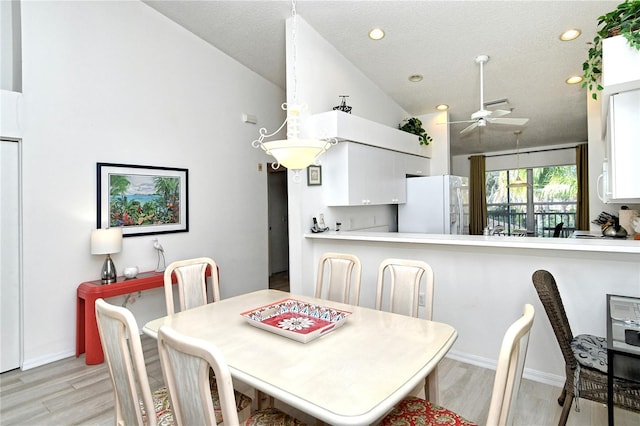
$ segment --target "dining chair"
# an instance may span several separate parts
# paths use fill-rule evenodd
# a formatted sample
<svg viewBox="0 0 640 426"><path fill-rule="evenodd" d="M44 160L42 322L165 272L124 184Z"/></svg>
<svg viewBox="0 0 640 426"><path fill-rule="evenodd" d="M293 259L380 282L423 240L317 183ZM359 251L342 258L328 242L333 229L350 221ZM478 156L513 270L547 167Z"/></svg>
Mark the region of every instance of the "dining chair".
<svg viewBox="0 0 640 426"><path fill-rule="evenodd" d="M431 320L433 303L433 272L431 267L424 261L404 259L385 259L380 263L377 276L376 309L380 310L386 306L388 311L414 317L418 317L420 301L420 285L424 276L424 319Z"/></svg>
<svg viewBox="0 0 640 426"><path fill-rule="evenodd" d="M424 277L424 319L431 320L433 312L433 299L434 281L432 268L426 262L418 260L388 258L382 261L379 266L377 278L377 286L375 308L381 310L386 306L388 311L413 317L419 317L420 295L421 283ZM436 403L438 399L437 365L429 376L425 378L425 396Z"/></svg>
<svg viewBox="0 0 640 426"><path fill-rule="evenodd" d="M526 304L523 311L523 315L508 328L503 338L499 354L490 404L486 424L490 426L512 424L513 406L517 398L528 347L529 336L535 315L533 305ZM412 396L404 399L379 423L383 426L427 425L452 424L466 426L477 424L463 418L459 414L424 399Z"/></svg>
<svg viewBox="0 0 640 426"><path fill-rule="evenodd" d="M559 238L564 224L563 222L559 222L554 228L553 238Z"/></svg>
<svg viewBox="0 0 640 426"><path fill-rule="evenodd" d="M168 425L173 424L173 415L169 405L169 400L166 386L152 392L149 383L138 328L134 317L128 309L111 305L100 298L95 301L96 319L105 359L108 366L115 396L116 420L116 425ZM146 415L152 411L155 415Z"/></svg>
<svg viewBox="0 0 640 426"><path fill-rule="evenodd" d="M246 425L299 425L303 424L296 419L274 408L261 410L247 416L246 421L240 418L236 407L238 400L234 393L232 379L229 368L222 353L217 346L209 342L183 335L169 326L162 326L158 331L158 345L161 365L166 383L168 387L176 425L211 425L218 421L211 400L212 390L209 385L209 370L214 369L222 416L225 425L239 425L241 420Z"/></svg>
<svg viewBox="0 0 640 426"><path fill-rule="evenodd" d="M220 295L217 263L215 261L206 257L197 258L177 261L171 263L166 269L164 273L164 285L166 306L168 315L173 314L175 309L173 294L172 274L175 274L178 286L179 306L180 311L193 308L208 303L207 294L207 280L206 271L208 266L211 272L210 277L211 277L213 298L214 302L220 300Z"/></svg>
<svg viewBox="0 0 640 426"><path fill-rule="evenodd" d="M579 411L579 398L583 398L597 402L606 404L608 393L608 375L607 344L605 338L589 334L573 335L554 276L547 270L536 270L532 277L532 281L548 317L561 350L565 363L565 383L557 402L563 407L559 422L560 426L565 426L574 397L576 401L576 411ZM629 410L640 412L640 384L616 378L614 382L614 405Z"/></svg>
<svg viewBox="0 0 640 426"><path fill-rule="evenodd" d="M338 302L356 305L359 305L359 299L361 276L361 263L358 257L354 255L341 253L324 253L319 261L315 293L315 297ZM350 291L353 285L353 292Z"/></svg>

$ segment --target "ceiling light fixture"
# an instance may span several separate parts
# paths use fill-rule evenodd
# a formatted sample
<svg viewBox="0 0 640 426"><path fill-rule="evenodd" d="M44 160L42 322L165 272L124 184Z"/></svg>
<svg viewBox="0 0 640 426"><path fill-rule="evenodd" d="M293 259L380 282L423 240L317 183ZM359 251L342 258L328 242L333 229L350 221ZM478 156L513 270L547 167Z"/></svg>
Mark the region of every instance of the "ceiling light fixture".
<svg viewBox="0 0 640 426"><path fill-rule="evenodd" d="M577 84L583 81L583 77L581 76L571 76L565 80L566 84L571 84L569 85Z"/></svg>
<svg viewBox="0 0 640 426"><path fill-rule="evenodd" d="M419 74L416 74L409 76L408 79L410 82L419 82L423 80L423 76Z"/></svg>
<svg viewBox="0 0 640 426"><path fill-rule="evenodd" d="M296 71L297 49L297 26L296 1L292 0L292 45L293 49L292 74L293 87L292 94L292 104L282 103L281 108L287 112L286 118L280 127L272 133L267 134L267 128L261 128L259 132L259 138L251 143L254 148L260 147L268 154L275 158L276 162L272 164L272 168L276 169L281 165L294 171L299 179L299 170L303 169L314 163L319 156L337 142L336 138L330 139L317 139L313 138L305 139L300 139L301 114L309 107L305 104L300 104L297 99L297 78ZM287 139L271 141L265 141L265 139L273 136L282 130L287 124Z"/></svg>
<svg viewBox="0 0 640 426"><path fill-rule="evenodd" d="M581 30L577 29L571 29L564 32L560 35L560 40L565 41L569 41L573 40L577 38L581 35Z"/></svg>
<svg viewBox="0 0 640 426"><path fill-rule="evenodd" d="M508 185L509 188L519 188L528 187L529 185L527 182L522 180L519 175L519 136L523 131L517 130L513 132L516 136L516 151L517 161L516 174L516 178L513 182Z"/></svg>
<svg viewBox="0 0 640 426"><path fill-rule="evenodd" d="M445 111L449 109L449 106L446 104L440 104L436 106L435 109L439 111Z"/></svg>
<svg viewBox="0 0 640 426"><path fill-rule="evenodd" d="M370 39L375 40L379 40L385 37L385 32L380 28L374 28L370 30L368 35Z"/></svg>

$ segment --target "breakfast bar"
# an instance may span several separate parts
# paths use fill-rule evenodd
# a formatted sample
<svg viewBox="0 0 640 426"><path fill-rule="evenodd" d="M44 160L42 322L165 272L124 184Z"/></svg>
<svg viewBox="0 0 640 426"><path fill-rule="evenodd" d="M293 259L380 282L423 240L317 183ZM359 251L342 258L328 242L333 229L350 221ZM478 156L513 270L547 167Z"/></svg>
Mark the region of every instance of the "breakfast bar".
<svg viewBox="0 0 640 426"><path fill-rule="evenodd" d="M538 313L544 311L531 281L532 273L539 269L547 270L555 275L574 334L586 333L606 336L606 293L640 297L640 241L632 240L452 235L399 233L387 232L326 232L305 235L305 244L312 254L304 266L302 283L291 280L291 292L302 294L313 294L313 267L324 252L350 253L359 257L362 263L361 306L374 305L377 268L382 260L388 258L418 259L427 262L434 270L434 291L433 320L450 324L458 330L459 337L455 347L447 356L461 361L489 368L495 367L497 352L503 332L512 318L517 317L523 304L532 303ZM564 361L549 322L545 315L540 315L534 323L524 376L540 382L561 386L564 382Z"/></svg>

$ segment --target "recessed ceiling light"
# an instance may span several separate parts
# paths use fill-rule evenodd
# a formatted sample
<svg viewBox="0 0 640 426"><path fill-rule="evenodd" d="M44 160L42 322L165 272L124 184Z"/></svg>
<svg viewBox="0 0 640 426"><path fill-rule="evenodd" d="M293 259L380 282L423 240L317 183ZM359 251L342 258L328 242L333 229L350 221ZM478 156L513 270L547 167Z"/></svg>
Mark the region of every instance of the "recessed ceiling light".
<svg viewBox="0 0 640 426"><path fill-rule="evenodd" d="M577 84L583 81L583 77L579 76L572 76L568 78L567 78L565 82L568 84Z"/></svg>
<svg viewBox="0 0 640 426"><path fill-rule="evenodd" d="M373 40L379 40L383 38L384 38L385 34L383 30L380 28L372 28L369 33L369 37Z"/></svg>
<svg viewBox="0 0 640 426"><path fill-rule="evenodd" d="M445 104L440 104L435 107L437 111L445 111L449 109L449 106Z"/></svg>
<svg viewBox="0 0 640 426"><path fill-rule="evenodd" d="M560 39L563 41L569 41L573 40L577 38L581 35L581 30L577 29L571 29L566 31L560 35Z"/></svg>
<svg viewBox="0 0 640 426"><path fill-rule="evenodd" d="M423 76L419 74L415 74L408 77L408 80L412 82L419 82L423 80Z"/></svg>

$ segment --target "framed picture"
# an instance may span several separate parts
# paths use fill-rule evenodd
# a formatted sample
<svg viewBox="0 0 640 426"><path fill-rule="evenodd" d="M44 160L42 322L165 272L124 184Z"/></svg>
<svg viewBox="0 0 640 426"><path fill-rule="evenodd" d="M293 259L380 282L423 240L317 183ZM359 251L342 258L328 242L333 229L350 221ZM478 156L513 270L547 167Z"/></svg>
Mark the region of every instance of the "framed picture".
<svg viewBox="0 0 640 426"><path fill-rule="evenodd" d="M320 165L312 165L307 167L307 186L322 185L322 173Z"/></svg>
<svg viewBox="0 0 640 426"><path fill-rule="evenodd" d="M182 232L188 232L188 169L107 163L97 163L97 228L122 227L124 237L130 236Z"/></svg>

